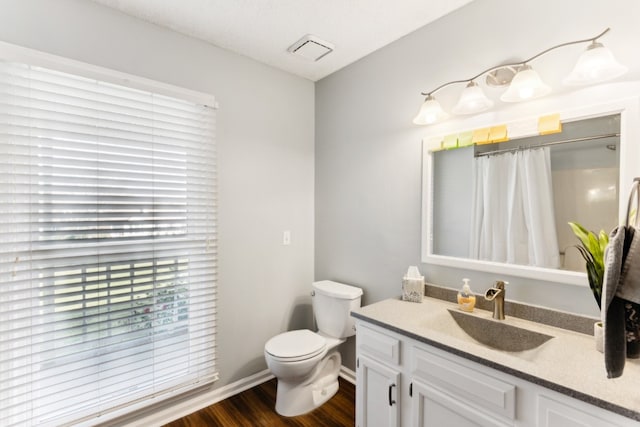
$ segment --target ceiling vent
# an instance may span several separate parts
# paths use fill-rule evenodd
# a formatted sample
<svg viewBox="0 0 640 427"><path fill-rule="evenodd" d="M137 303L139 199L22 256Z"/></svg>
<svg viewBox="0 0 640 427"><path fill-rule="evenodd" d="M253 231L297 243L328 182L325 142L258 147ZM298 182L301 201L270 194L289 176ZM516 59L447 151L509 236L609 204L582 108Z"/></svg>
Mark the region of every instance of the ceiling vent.
<svg viewBox="0 0 640 427"><path fill-rule="evenodd" d="M312 61L317 61L333 51L335 46L313 35L307 34L291 46L289 47L288 51L293 54Z"/></svg>

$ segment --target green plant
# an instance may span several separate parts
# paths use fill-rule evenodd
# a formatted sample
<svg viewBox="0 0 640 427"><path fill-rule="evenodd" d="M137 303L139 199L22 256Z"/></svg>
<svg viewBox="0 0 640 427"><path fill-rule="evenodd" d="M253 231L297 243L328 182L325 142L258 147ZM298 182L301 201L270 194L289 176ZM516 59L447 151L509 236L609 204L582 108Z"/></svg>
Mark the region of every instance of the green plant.
<svg viewBox="0 0 640 427"><path fill-rule="evenodd" d="M608 234L602 229L597 236L594 232L587 230L579 224L574 222L568 222L569 225L581 244L575 246L580 252L586 263L586 268L589 285L595 298L599 308L601 308L601 300L604 275L604 253L609 240Z"/></svg>

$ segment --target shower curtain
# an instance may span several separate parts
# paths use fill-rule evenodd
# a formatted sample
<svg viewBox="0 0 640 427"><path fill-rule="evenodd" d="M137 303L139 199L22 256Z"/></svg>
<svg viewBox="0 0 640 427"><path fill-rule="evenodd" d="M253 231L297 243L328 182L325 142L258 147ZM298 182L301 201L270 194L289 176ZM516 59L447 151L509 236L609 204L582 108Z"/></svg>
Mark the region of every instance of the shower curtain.
<svg viewBox="0 0 640 427"><path fill-rule="evenodd" d="M476 259L552 268L558 268L560 264L559 252L554 214L549 147L515 151L499 155L476 157L474 161L474 174L475 178L472 207L472 219L470 245L470 257Z"/></svg>

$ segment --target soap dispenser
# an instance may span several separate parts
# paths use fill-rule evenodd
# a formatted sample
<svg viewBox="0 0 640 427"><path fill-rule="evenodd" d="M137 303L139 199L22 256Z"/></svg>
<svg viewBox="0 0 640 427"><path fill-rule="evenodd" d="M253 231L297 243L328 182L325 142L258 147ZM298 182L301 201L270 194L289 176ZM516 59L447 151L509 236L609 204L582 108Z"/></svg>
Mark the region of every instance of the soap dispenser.
<svg viewBox="0 0 640 427"><path fill-rule="evenodd" d="M471 292L468 278L464 278L462 290L458 292L457 297L457 301L460 309L467 312L472 312L475 306L476 300L476 296Z"/></svg>

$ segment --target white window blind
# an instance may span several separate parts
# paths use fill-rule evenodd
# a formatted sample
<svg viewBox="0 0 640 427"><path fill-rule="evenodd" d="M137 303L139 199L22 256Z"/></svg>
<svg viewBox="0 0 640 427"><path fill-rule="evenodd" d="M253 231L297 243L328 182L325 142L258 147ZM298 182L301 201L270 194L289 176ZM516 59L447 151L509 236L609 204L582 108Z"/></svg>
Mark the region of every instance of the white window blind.
<svg viewBox="0 0 640 427"><path fill-rule="evenodd" d="M168 393L193 388L215 380L216 222L215 109L165 96L23 64L0 62L0 426L72 424L108 414Z"/></svg>

